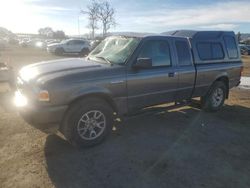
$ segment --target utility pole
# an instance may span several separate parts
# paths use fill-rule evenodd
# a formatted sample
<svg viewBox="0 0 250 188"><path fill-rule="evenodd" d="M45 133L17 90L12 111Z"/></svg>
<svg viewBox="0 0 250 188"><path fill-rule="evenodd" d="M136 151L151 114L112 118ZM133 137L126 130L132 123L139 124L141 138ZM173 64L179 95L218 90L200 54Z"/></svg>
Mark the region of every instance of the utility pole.
<svg viewBox="0 0 250 188"><path fill-rule="evenodd" d="M80 15L78 13L78 34L80 37Z"/></svg>

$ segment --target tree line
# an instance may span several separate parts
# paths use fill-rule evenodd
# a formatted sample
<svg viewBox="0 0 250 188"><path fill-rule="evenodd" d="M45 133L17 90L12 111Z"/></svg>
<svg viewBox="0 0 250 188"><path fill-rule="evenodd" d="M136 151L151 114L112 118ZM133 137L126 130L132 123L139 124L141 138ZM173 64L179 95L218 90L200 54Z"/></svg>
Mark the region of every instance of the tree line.
<svg viewBox="0 0 250 188"><path fill-rule="evenodd" d="M46 27L44 28L40 28L38 31L39 35L46 38L51 38L62 39L66 38L66 36L64 32L64 31L61 30L53 31L54 30L50 27Z"/></svg>

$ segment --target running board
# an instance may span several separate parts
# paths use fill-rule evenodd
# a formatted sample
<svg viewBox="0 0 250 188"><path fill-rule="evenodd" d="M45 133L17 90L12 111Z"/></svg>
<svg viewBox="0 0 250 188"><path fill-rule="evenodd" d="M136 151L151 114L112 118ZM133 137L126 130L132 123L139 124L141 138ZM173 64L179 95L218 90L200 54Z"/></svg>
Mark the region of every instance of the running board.
<svg viewBox="0 0 250 188"><path fill-rule="evenodd" d="M123 117L125 119L129 119L134 117L141 116L149 115L165 111L172 110L176 108L177 108L190 105L193 104L193 100L187 100L183 101L178 101L174 102L174 104L166 106L163 106L164 104L160 106L151 107L145 108L136 112L136 113L129 114ZM166 104L170 104L172 103L168 103Z"/></svg>

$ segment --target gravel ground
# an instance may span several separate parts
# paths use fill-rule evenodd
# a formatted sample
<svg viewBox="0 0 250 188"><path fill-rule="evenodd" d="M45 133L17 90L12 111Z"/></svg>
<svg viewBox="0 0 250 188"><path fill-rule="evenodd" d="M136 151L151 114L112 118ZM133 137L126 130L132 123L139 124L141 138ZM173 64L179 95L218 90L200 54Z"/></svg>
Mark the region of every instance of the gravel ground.
<svg viewBox="0 0 250 188"><path fill-rule="evenodd" d="M169 187L173 188L186 187L236 188L234 187L246 188L250 187L250 115L250 90L236 88L231 91L230 96L222 110L216 113L205 113L194 105L170 110L166 110L148 115L142 115L118 122L114 125L114 129L110 137L102 144L95 147L79 150L72 148L59 134L47 135L35 129L23 121L11 106L11 100L3 95L0 96L0 187L80 187L105 187L109 188L118 187L134 188L145 187ZM39 50L15 48L2 53L2 59L11 58L10 64L15 68L31 62L57 58ZM249 76L246 71L244 76ZM250 63L245 60L246 65Z"/></svg>

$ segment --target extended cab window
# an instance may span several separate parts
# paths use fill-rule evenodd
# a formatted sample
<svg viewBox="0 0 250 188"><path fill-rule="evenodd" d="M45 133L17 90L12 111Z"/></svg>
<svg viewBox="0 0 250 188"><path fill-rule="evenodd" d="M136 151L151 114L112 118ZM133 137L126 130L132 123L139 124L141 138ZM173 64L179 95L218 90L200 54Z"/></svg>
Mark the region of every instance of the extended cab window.
<svg viewBox="0 0 250 188"><path fill-rule="evenodd" d="M171 58L169 45L167 41L147 41L143 46L138 58L151 58L152 60L152 66L156 67L159 66L170 66L171 64Z"/></svg>
<svg viewBox="0 0 250 188"><path fill-rule="evenodd" d="M236 45L235 38L230 36L225 36L224 39L228 55L230 59L233 59L238 58L238 50Z"/></svg>
<svg viewBox="0 0 250 188"><path fill-rule="evenodd" d="M202 42L197 44L197 48L199 55L200 59L205 60L219 60L224 58L224 54L222 46L220 43L216 43Z"/></svg>
<svg viewBox="0 0 250 188"><path fill-rule="evenodd" d="M184 41L176 41L175 43L177 52L178 60L178 64L181 66L191 65L191 60L190 49L188 43Z"/></svg>

